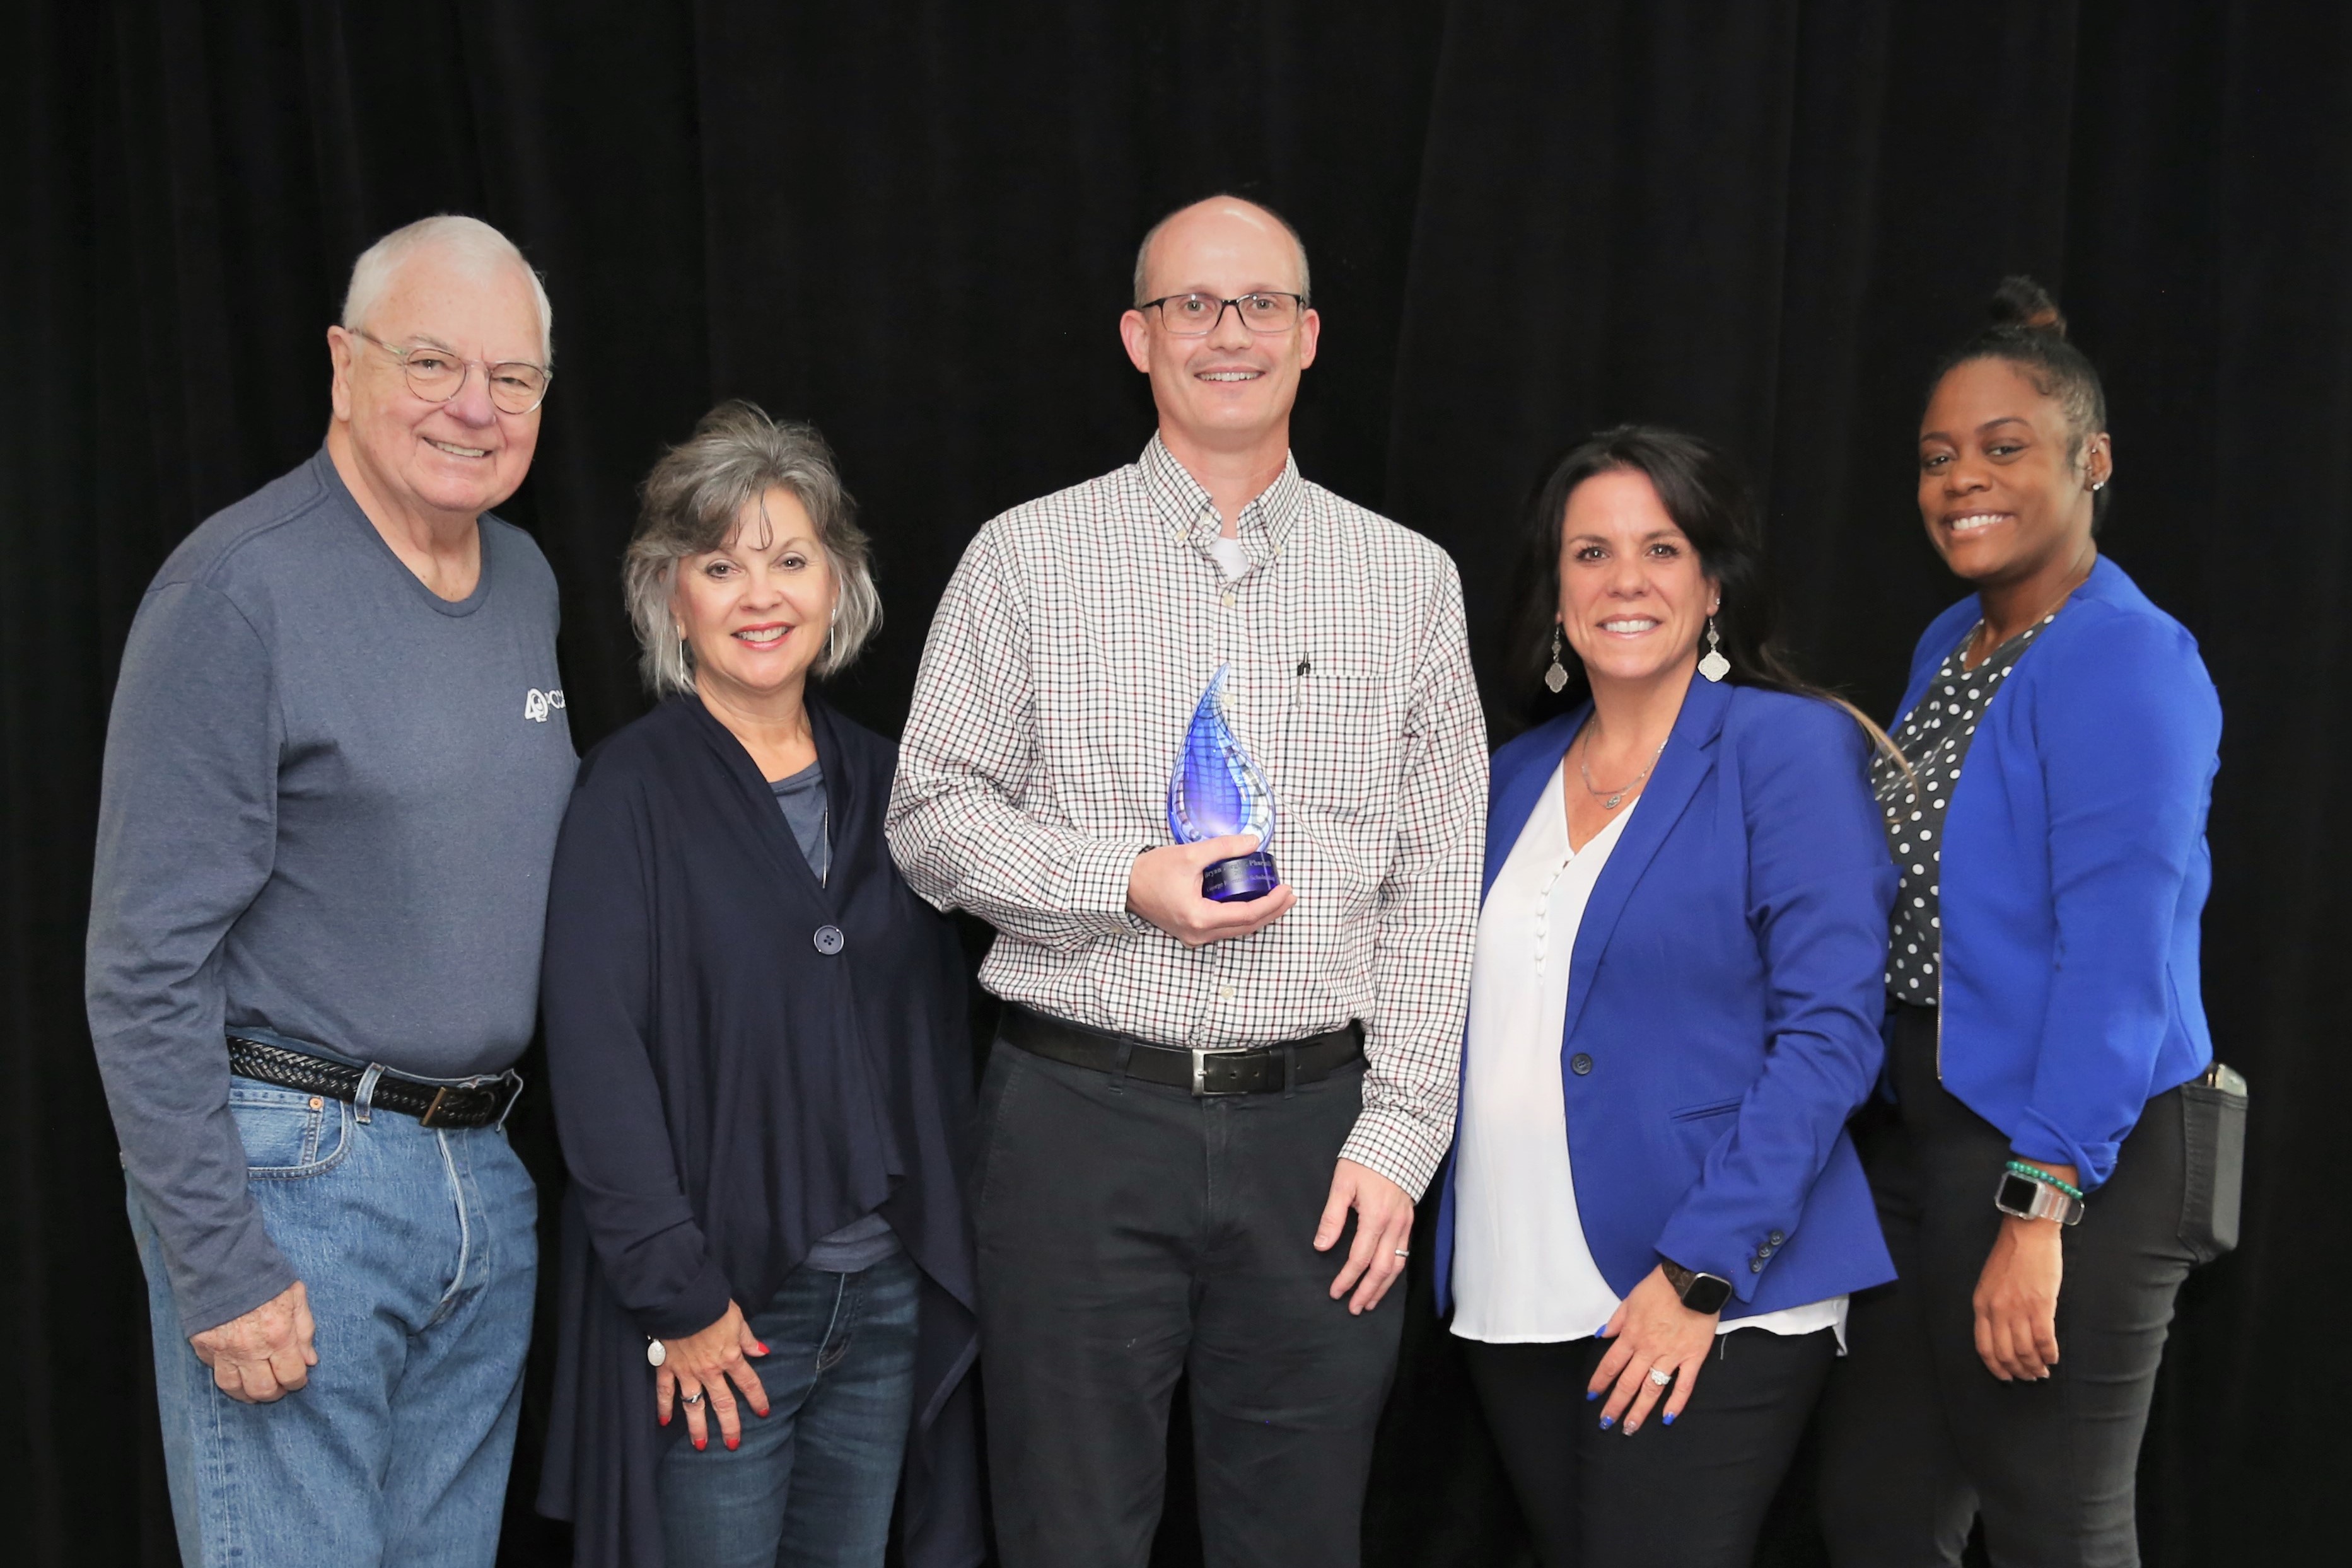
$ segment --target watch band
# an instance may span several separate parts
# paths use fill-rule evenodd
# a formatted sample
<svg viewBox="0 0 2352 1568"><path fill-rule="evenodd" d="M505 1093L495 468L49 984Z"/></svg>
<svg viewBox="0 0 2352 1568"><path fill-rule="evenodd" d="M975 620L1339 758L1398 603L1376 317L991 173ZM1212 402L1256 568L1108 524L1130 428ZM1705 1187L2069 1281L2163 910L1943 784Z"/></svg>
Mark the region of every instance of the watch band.
<svg viewBox="0 0 2352 1568"><path fill-rule="evenodd" d="M2020 1218L2054 1220L2063 1226L2076 1225L2084 1215L2084 1203L2055 1186L2011 1171L2004 1171L1996 1188L1995 1206L2000 1212Z"/></svg>

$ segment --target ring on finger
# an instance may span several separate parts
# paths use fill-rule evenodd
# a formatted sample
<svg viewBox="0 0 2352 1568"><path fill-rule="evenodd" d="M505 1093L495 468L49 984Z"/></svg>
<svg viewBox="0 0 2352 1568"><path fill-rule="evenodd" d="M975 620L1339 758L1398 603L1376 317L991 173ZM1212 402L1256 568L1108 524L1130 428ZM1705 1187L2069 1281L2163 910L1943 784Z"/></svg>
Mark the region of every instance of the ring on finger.
<svg viewBox="0 0 2352 1568"><path fill-rule="evenodd" d="M1669 1385L1673 1380L1674 1374L1663 1366L1654 1366L1648 1370L1647 1375L1651 1383L1662 1389Z"/></svg>
<svg viewBox="0 0 2352 1568"><path fill-rule="evenodd" d="M702 1393L698 1391L694 1393L684 1396L681 1402L686 1406L690 1406L699 1405L703 1400L704 1396Z"/></svg>

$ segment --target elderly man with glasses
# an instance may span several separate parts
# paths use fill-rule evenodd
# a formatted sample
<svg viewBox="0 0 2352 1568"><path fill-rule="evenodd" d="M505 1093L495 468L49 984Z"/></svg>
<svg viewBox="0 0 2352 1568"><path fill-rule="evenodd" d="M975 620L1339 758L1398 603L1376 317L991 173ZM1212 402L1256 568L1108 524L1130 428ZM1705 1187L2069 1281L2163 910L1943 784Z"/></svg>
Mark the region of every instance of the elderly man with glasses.
<svg viewBox="0 0 2352 1568"><path fill-rule="evenodd" d="M1433 543L1302 478L1288 449L1289 413L1320 332L1297 235L1260 204L1218 197L1171 214L1145 238L1121 330L1132 363L1150 377L1160 427L1138 463L993 519L968 549L932 626L902 747L887 835L910 885L934 904L974 911L999 931L980 978L1007 1004L983 1089L977 1217L983 1367L998 1542L1007 1568L1141 1568L1159 1518L1171 1391L1188 1375L1203 1535L1211 1562L1298 1568L1355 1564L1373 1433L1392 1370L1403 1307L1375 1312L1405 1265L1415 1204L1451 1142L1483 847L1486 755L1455 569Z"/></svg>
<svg viewBox="0 0 2352 1568"><path fill-rule="evenodd" d="M529 536L491 516L528 472L551 373L551 310L539 280L509 240L474 219L438 216L394 232L358 258L340 325L329 328L333 410L322 451L191 533L149 585L125 650L108 737L88 956L88 1012L128 1176L130 1215L147 1277L165 1453L183 1560L191 1564L489 1564L495 1554L533 1304L535 1193L501 1129L533 1025L549 864L575 765L556 664L557 584Z"/></svg>

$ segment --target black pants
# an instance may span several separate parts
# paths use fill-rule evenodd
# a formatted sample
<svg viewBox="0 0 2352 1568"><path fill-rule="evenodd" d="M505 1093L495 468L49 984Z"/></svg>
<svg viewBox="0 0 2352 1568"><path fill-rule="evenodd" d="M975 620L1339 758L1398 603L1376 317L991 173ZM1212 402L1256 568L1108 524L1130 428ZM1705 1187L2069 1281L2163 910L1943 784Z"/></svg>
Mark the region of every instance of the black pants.
<svg viewBox="0 0 2352 1568"><path fill-rule="evenodd" d="M1212 1568L1351 1568L1356 1563L1374 1429L1392 1376L1405 1306L1401 1288L1374 1311L1353 1316L1328 1293L1355 1234L1352 1226L1328 1254L1311 1247L1340 1149L1360 1110L1361 1062L1287 1093L1209 1098L1039 1058L999 1040L982 1085L978 1217L982 1359L997 1542L1006 1568L1142 1568L1161 1509L1171 1394L1180 1374L1189 1375L1202 1542Z"/></svg>
<svg viewBox="0 0 2352 1568"><path fill-rule="evenodd" d="M2153 1098L2122 1147L2114 1177L2088 1197L2084 1219L2066 1232L2055 1328L2060 1357L2047 1381L2000 1383L1975 1353L1972 1295L2000 1223L1992 1195L2009 1155L2007 1137L1944 1089L1936 1075L1934 1010L1899 1005L1890 1062L1900 1109L1875 1105L1856 1122L1856 1134L1899 1281L1853 1299L1849 1322L1850 1355L1834 1370L1823 1406L1821 1507L1833 1561L1844 1568L1895 1568L1958 1564L1973 1521L1981 1512L1989 1557L2000 1568L2136 1564L2135 1469L2177 1290L2198 1258L2181 1239L2186 1192L2182 1095L2176 1090Z"/></svg>
<svg viewBox="0 0 2352 1568"><path fill-rule="evenodd" d="M1586 1386L1610 1343L1597 1338L1558 1343L1464 1343L1467 1364L1543 1568L1736 1568L1752 1562L1763 1521L1817 1400L1837 1349L1831 1329L1794 1337L1745 1329L1720 1336L1682 1415L1671 1428L1653 1416L1633 1435L1598 1427L1601 1402L1587 1402Z"/></svg>

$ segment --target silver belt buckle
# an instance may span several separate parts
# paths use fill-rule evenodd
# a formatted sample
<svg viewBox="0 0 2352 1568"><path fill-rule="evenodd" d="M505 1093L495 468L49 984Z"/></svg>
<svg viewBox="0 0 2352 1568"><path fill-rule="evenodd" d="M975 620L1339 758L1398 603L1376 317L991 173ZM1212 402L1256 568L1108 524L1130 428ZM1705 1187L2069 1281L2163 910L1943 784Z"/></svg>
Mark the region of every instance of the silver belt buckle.
<svg viewBox="0 0 2352 1568"><path fill-rule="evenodd" d="M1190 1048L1192 1066L1192 1092L1196 1097L1203 1097L1210 1093L1205 1085L1205 1062L1209 1053L1201 1048Z"/></svg>

